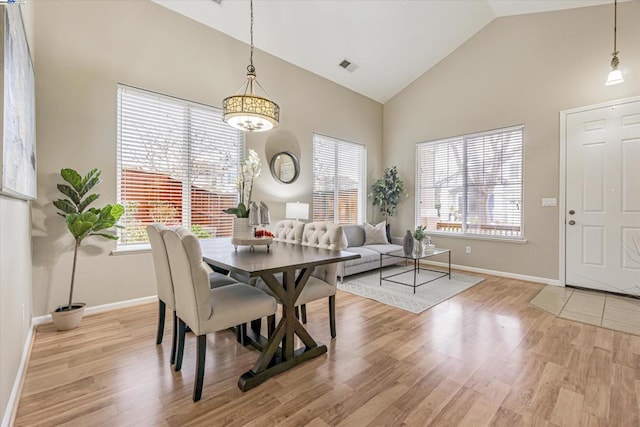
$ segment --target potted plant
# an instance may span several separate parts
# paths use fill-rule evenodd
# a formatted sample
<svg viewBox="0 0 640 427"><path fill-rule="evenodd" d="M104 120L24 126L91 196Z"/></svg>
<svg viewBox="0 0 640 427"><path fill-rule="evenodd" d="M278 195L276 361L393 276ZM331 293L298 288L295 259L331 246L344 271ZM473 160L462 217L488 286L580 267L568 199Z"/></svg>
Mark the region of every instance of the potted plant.
<svg viewBox="0 0 640 427"><path fill-rule="evenodd" d="M83 177L76 171L72 169L62 169L60 173L63 179L68 184L58 184L57 189L66 197L53 201L54 206L58 209L58 214L65 218L66 225L74 240L74 252L68 304L58 307L51 313L54 323L59 330L66 330L76 328L81 321L85 305L84 303L73 303L73 296L77 258L79 248L82 241L89 236L98 236L117 241L118 236L108 232L117 222L124 212L124 208L120 204L108 205L100 209L88 207L98 198L99 194L88 194L94 187L102 182L100 178L101 171L97 169L92 169Z"/></svg>
<svg viewBox="0 0 640 427"><path fill-rule="evenodd" d="M234 237L250 237L252 228L249 223L250 205L254 181L261 174L261 163L258 155L255 150L250 149L247 157L242 163L238 181L239 202L237 207L225 209L224 213L235 215L233 227L233 233Z"/></svg>
<svg viewBox="0 0 640 427"><path fill-rule="evenodd" d="M387 224L387 238L390 243L390 234L388 218L394 215L401 196L408 197L408 194L404 185L398 174L397 167L385 168L382 177L373 183L372 187L372 191L369 195L372 199L373 206L378 206Z"/></svg>
<svg viewBox="0 0 640 427"><path fill-rule="evenodd" d="M414 253L420 253L423 249L423 242L427 236L426 233L426 227L422 225L416 227L412 235L414 239Z"/></svg>

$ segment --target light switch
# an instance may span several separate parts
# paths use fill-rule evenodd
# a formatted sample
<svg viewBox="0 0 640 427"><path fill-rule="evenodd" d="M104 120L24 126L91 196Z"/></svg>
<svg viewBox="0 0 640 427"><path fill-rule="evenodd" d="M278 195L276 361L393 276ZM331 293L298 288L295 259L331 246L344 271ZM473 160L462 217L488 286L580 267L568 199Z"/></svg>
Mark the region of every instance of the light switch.
<svg viewBox="0 0 640 427"><path fill-rule="evenodd" d="M555 198L543 198L542 201L542 206L545 207L556 207L557 205L557 199Z"/></svg>

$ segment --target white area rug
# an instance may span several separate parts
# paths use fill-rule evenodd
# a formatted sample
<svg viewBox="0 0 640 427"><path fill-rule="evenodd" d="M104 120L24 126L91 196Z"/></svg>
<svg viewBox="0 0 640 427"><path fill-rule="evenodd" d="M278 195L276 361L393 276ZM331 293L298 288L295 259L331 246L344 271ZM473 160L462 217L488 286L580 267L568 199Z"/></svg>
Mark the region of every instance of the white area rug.
<svg viewBox="0 0 640 427"><path fill-rule="evenodd" d="M448 275L418 287L414 295L413 287L384 281L380 287L379 270L373 271L346 277L343 284L338 283L338 289L361 296L414 313L420 313L485 280L477 276L471 276L453 272L450 280ZM412 267L404 267L392 266L383 269L383 277L403 271L412 271L390 279L413 285L413 278ZM417 283L423 282L440 274L421 270L418 276Z"/></svg>

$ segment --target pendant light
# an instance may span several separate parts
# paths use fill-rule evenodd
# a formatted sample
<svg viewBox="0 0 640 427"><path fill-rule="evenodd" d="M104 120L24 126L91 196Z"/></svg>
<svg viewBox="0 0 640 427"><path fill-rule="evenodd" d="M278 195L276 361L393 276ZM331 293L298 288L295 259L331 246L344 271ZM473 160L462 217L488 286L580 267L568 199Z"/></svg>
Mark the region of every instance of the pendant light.
<svg viewBox="0 0 640 427"><path fill-rule="evenodd" d="M264 89L259 83L256 78L255 68L253 64L253 52L254 48L253 39L253 0L250 0L250 44L251 48L250 53L250 63L247 68L247 81L240 89L237 94L223 99L223 121L236 128L248 132L258 132L267 131L278 125L280 109L276 103L270 100ZM255 91L258 87L266 96L258 96Z"/></svg>
<svg viewBox="0 0 640 427"><path fill-rule="evenodd" d="M605 84L607 86L618 84L624 82L623 78L622 73L618 68L619 63L617 47L616 43L617 31L617 0L614 0L614 46L612 56L611 65L612 69L609 74L607 80Z"/></svg>

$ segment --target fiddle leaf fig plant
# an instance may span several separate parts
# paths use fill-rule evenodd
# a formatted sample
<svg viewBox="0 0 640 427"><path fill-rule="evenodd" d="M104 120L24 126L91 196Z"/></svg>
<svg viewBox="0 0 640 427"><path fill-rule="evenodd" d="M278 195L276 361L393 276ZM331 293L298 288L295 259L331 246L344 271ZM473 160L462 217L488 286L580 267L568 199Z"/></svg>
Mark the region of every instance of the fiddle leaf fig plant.
<svg viewBox="0 0 640 427"><path fill-rule="evenodd" d="M83 177L76 171L72 169L62 169L60 173L66 184L58 184L57 188L66 198L57 199L53 203L58 210L58 214L65 218L67 228L75 240L73 264L71 277L69 299L67 309L71 311L78 250L82 241L89 236L98 236L116 241L119 237L114 233L108 231L113 227L120 227L117 223L124 212L123 206L119 204L107 205L102 208L89 208L88 206L100 197L95 193L88 194L93 188L102 182L100 178L101 171L97 169L92 169Z"/></svg>
<svg viewBox="0 0 640 427"><path fill-rule="evenodd" d="M398 174L397 167L393 167L384 169L383 177L374 182L372 186L372 191L369 195L373 200L372 202L374 206L378 206L380 211L386 220L389 217L394 215L401 196L408 197L408 194L404 185Z"/></svg>

